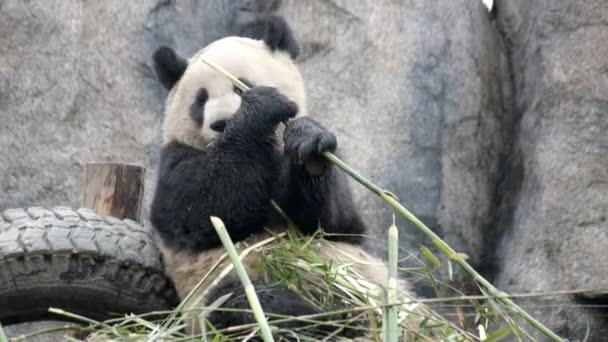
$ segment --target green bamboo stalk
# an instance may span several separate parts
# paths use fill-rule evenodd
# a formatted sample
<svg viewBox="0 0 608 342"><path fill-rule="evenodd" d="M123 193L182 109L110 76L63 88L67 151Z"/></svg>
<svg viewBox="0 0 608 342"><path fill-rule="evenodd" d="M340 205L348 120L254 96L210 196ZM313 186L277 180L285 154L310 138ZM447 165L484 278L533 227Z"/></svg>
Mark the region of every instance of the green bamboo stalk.
<svg viewBox="0 0 608 342"><path fill-rule="evenodd" d="M507 293L500 291L484 278L471 266L467 263L463 254L456 252L430 229L416 217L400 204L392 193L379 187L368 180L345 163L332 153L327 151L322 154L330 161L364 186L382 198L398 212L426 234L430 238L434 245L438 248L452 260L459 264L462 268L489 292L504 304L510 307L530 324L553 341L562 341L564 340L541 323L512 301ZM202 58L202 61L231 80L235 86L244 91L250 88L218 65Z"/></svg>
<svg viewBox="0 0 608 342"><path fill-rule="evenodd" d="M48 310L48 312L66 317L72 319L80 321L85 322L93 326L103 326L106 328L111 328L109 325L104 322L97 321L80 315L65 311L61 309L50 307Z"/></svg>
<svg viewBox="0 0 608 342"><path fill-rule="evenodd" d="M565 341L560 337L533 317L511 300L508 294L495 288L492 284L480 275L465 259L462 254L455 251L429 228L395 199L391 193L383 190L359 174L330 152L324 152L324 156L333 163L360 183L378 195L404 217L410 221L428 236L436 247L458 264L493 296L512 309L534 327L553 341Z"/></svg>
<svg viewBox="0 0 608 342"><path fill-rule="evenodd" d="M382 306L382 312L381 319L382 317L381 326L381 330L382 342L388 342L388 335L389 337L388 328L388 293L386 289L381 287L381 291L384 302Z"/></svg>
<svg viewBox="0 0 608 342"><path fill-rule="evenodd" d="M0 342L8 342L8 338L0 322Z"/></svg>
<svg viewBox="0 0 608 342"><path fill-rule="evenodd" d="M234 76L228 72L223 68L217 64L206 59L201 57L201 60L206 64L211 67L225 76L238 88L243 91L249 90L249 87L244 83Z"/></svg>
<svg viewBox="0 0 608 342"><path fill-rule="evenodd" d="M397 296L398 246L399 233L394 221L388 231L388 275L387 298L387 303L388 305L386 313L387 318L386 319L387 326L386 333L387 335L386 342L397 342L399 334L397 315L398 314L397 307Z"/></svg>
<svg viewBox="0 0 608 342"><path fill-rule="evenodd" d="M222 220L213 216L209 218L225 248L227 253L233 264L236 272L245 290L247 298L259 327L261 336L265 342L274 342L274 341L271 331L252 283L246 272L235 247L228 233Z"/></svg>

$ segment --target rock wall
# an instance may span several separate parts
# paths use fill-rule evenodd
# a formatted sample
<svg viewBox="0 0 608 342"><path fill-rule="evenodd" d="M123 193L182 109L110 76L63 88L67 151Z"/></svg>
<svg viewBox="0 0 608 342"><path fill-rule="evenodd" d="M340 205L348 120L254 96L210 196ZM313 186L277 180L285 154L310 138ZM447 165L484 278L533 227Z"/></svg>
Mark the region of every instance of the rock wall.
<svg viewBox="0 0 608 342"><path fill-rule="evenodd" d="M497 2L498 25L506 40L510 57L515 95L514 114L517 121L510 163L510 178L503 184L504 200L499 225L505 232L497 241L497 285L512 292L545 292L574 289L607 289L608 237L608 9L604 0L578 1L519 0ZM583 309L580 303L591 307L606 303L606 297L586 296L546 298L550 308L538 309L537 316L557 329L564 336L582 340L590 324L590 341L602 341L608 336L608 322L601 308Z"/></svg>
<svg viewBox="0 0 608 342"><path fill-rule="evenodd" d="M81 198L82 168L85 162L96 161L135 163L147 166L146 203L150 202L155 170L158 159L159 136L165 92L157 83L150 64L150 56L160 43L170 44L186 55L192 54L202 45L226 33L232 25L239 4L234 1L185 1L147 0L134 2L117 0L99 2L95 1L65 0L35 1L8 0L0 2L0 173L0 208L67 205L78 206Z"/></svg>
<svg viewBox="0 0 608 342"><path fill-rule="evenodd" d="M608 12L602 1L530 0L496 1L496 23L479 0L324 0L308 1L286 0L181 0L105 1L59 0L37 1L0 0L0 208L80 204L82 167L88 160L136 163L147 167L145 204L149 204L153 190L165 92L154 78L149 57L157 46L168 43L185 56L257 16L276 11L289 19L302 46L301 65L309 93L310 112L337 134L344 159L375 182L397 194L402 202L457 250L469 254L473 263L508 291L522 292L606 286L604 247L608 246L607 156L608 61ZM583 338L588 317L594 334L608 323L600 313L565 307L538 312L540 319L570 338ZM393 218L391 209L355 183L355 196L371 230L370 248L382 256L384 252L384 232ZM427 240L408 223L398 219L403 248L414 251ZM566 305L579 304L583 299L559 297Z"/></svg>
<svg viewBox="0 0 608 342"><path fill-rule="evenodd" d="M329 1L305 2L293 0L285 2L281 10L285 17L291 18L304 49L300 63L308 84L310 112L337 133L344 157L353 167L381 186L393 191L411 211L450 243L457 250L467 251L474 263L481 263L487 230L493 219L493 201L496 181L499 176L499 163L510 132L510 90L506 56L499 36L490 21L487 10L480 2L466 0L460 1ZM383 202L358 184L353 184L358 200L374 236L373 249L383 256L386 242L385 232L392 221L392 210ZM416 251L421 241L430 246L414 226L399 217L397 223L401 230L401 247Z"/></svg>

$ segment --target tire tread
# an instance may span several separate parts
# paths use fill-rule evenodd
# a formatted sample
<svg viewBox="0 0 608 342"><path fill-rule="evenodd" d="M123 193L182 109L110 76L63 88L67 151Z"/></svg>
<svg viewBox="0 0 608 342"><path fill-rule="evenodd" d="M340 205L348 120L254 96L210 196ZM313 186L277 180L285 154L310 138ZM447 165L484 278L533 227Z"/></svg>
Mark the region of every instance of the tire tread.
<svg viewBox="0 0 608 342"><path fill-rule="evenodd" d="M27 209L19 208L5 210L0 215L0 320L7 317L18 301L10 296L16 293L21 294L36 290L37 286L47 286L61 295L62 289L105 294L108 301L112 298L121 301L122 308L136 312L169 309L176 303L177 297L171 281L164 273L160 255L151 232L132 220L122 220L112 217L101 217L89 209L81 208L77 210L67 207L50 208L32 207ZM96 310L92 307L83 311Z"/></svg>

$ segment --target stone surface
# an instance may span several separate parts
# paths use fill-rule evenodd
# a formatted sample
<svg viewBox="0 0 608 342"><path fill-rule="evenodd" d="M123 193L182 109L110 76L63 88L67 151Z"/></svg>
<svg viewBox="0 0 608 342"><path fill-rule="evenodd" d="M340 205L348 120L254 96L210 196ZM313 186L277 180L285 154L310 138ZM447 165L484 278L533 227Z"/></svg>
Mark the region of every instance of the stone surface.
<svg viewBox="0 0 608 342"><path fill-rule="evenodd" d="M33 1L7 0L0 3L0 116L0 210L13 207L78 205L81 201L83 164L90 161L136 163L147 167L147 189L145 203L150 203L158 155L160 127L165 92L157 83L150 65L150 56L159 44L170 44L185 54L193 54L202 44L223 35L233 23L239 2L235 1L191 1L149 0L130 2L117 0L98 2L69 0Z"/></svg>
<svg viewBox="0 0 608 342"><path fill-rule="evenodd" d="M572 1L535 0L497 1L498 24L508 43L514 83L516 125L509 179L504 187L506 193L499 225L505 229L497 243L498 285L512 292L542 292L559 290L608 288L608 221L608 44L608 8L604 0ZM606 304L605 300L583 300L579 296L563 299L565 306L544 308L538 317L571 340L582 340L590 323L590 341L603 341L608 335L608 321L605 314L583 309L572 304Z"/></svg>
<svg viewBox="0 0 608 342"><path fill-rule="evenodd" d="M280 12L292 19L303 49L303 55L300 60L308 86L310 115L317 117L337 134L345 160L379 185L393 191L412 212L444 238L457 250L469 254L473 263L481 263L484 252L485 235L493 231L484 229L493 221L493 200L496 180L499 176L499 161L510 132L510 87L508 83L507 61L501 41L481 2L467 1L318 1L313 4L295 0L286 2ZM377 241L371 245L380 255L384 255L386 230L392 221L392 210L377 197L355 183L356 196ZM416 251L420 242L430 243L410 224L398 216L397 224L401 229L401 247Z"/></svg>

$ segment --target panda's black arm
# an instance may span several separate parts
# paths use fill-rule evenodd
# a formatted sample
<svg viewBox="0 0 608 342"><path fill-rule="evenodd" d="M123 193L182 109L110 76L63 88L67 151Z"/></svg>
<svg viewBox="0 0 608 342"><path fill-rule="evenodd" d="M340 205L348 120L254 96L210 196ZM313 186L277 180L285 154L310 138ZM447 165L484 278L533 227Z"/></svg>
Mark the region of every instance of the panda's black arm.
<svg viewBox="0 0 608 342"><path fill-rule="evenodd" d="M353 203L352 195L345 176L331 165L324 175L318 176L311 176L303 166L288 160L286 186L282 198L281 205L286 214L303 233L311 234L317 231L320 226L327 233L336 235L329 235L327 239L356 243L360 243L366 230L363 222Z"/></svg>
<svg viewBox="0 0 608 342"><path fill-rule="evenodd" d="M297 107L272 88L258 87L245 93L241 107L226 127L224 135L204 151L178 142L169 143L161 150L161 160L157 186L151 212L151 220L166 244L195 251L199 251L219 246L220 242L209 220L209 216L217 216L223 220L233 240L239 241L262 229L267 219L273 184L279 176L278 154L275 148L274 132L279 122L295 115Z"/></svg>
<svg viewBox="0 0 608 342"><path fill-rule="evenodd" d="M283 168L283 188L280 192L281 205L293 222L305 233L309 234L315 232L320 226L328 233L339 234L334 239L355 242L361 241L361 236L365 231L364 224L355 208L345 175L334 168L331 163L320 154L325 151L335 151L337 144L335 136L313 119L306 117L302 117L292 121L285 131L285 158Z"/></svg>
<svg viewBox="0 0 608 342"><path fill-rule="evenodd" d="M273 173L271 169L264 169L264 165L249 163L241 158L226 156L216 152L205 152L183 144L174 142L164 147L161 156L161 168L151 212L151 220L163 239L169 246L196 251L200 251L219 246L220 241L209 220L209 216L218 216L223 220L233 240L240 241L252 233L261 230L265 221L268 202L270 198L269 181L264 175Z"/></svg>

